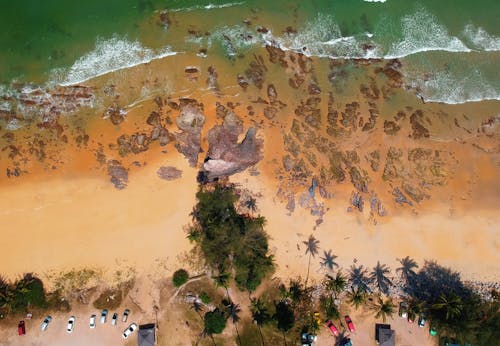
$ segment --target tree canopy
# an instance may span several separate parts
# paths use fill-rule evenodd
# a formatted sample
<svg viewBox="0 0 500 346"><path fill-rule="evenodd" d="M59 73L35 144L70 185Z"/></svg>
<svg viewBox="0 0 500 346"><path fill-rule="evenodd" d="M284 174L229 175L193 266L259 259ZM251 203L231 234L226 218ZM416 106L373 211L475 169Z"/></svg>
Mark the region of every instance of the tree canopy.
<svg viewBox="0 0 500 346"><path fill-rule="evenodd" d="M234 206L238 199L233 185L226 185L216 184L212 185L201 186L197 194L198 202L192 213L194 224L189 231L189 238L197 242L202 250L207 264L213 269L221 273L234 273L234 279L239 288L251 291L255 290L265 276L274 270L273 257L268 254L268 236L264 230L265 218L260 216L254 217L247 215L239 214Z"/></svg>

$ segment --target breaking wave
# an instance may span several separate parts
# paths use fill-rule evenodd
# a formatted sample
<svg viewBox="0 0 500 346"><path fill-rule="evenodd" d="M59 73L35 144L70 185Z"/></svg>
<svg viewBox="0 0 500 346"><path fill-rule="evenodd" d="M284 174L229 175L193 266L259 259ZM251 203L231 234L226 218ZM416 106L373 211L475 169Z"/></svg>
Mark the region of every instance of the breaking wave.
<svg viewBox="0 0 500 346"><path fill-rule="evenodd" d="M470 42L471 46L476 49L487 51L500 51L500 38L495 36L491 35L482 28L480 27L476 28L473 24L469 24L465 26L463 31L463 35L468 42Z"/></svg>
<svg viewBox="0 0 500 346"><path fill-rule="evenodd" d="M62 86L74 85L108 73L146 63L156 59L160 59L167 56L175 55L177 53L171 51L169 47L165 47L160 50L155 50L145 47L137 41L130 41L116 37L106 40L98 39L94 50L84 55L74 62L72 66L67 69L57 70L53 71L52 79Z"/></svg>
<svg viewBox="0 0 500 346"><path fill-rule="evenodd" d="M206 10L219 9L237 6L245 4L244 0L243 2L234 2L216 5L217 4L199 5L183 8L170 9L169 11L174 12L188 12L198 10Z"/></svg>

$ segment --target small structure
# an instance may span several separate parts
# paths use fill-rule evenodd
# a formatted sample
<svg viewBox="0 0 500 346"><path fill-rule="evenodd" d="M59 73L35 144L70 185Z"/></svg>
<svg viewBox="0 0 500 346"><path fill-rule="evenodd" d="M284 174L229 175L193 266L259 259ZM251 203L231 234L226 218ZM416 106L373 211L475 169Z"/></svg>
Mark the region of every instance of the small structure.
<svg viewBox="0 0 500 346"><path fill-rule="evenodd" d="M390 325L386 324L376 324L375 327L375 338L377 342L380 346L395 346L395 331L391 329Z"/></svg>
<svg viewBox="0 0 500 346"><path fill-rule="evenodd" d="M141 325L139 325L138 336L138 346L154 346L156 342L155 327L155 323Z"/></svg>

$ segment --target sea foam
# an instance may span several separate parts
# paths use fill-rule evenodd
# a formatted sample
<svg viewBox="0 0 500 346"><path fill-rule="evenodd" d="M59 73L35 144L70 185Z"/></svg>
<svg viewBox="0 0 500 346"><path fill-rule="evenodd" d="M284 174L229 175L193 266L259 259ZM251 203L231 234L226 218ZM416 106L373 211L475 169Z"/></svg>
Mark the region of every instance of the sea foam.
<svg viewBox="0 0 500 346"><path fill-rule="evenodd" d="M403 38L398 43L393 43L386 55L385 58L401 58L413 54L426 51L433 51L437 50L455 52L469 52L470 50L459 38L449 35L445 26L437 22L437 19L427 11L423 9L419 9L413 14L404 16L401 21Z"/></svg>
<svg viewBox="0 0 500 346"><path fill-rule="evenodd" d="M491 35L482 28L480 27L476 27L471 24L465 26L463 31L463 35L468 42L470 42L471 46L476 49L487 51L500 51L500 38L495 36Z"/></svg>
<svg viewBox="0 0 500 346"><path fill-rule="evenodd" d="M95 49L79 58L75 62L69 69L57 70L53 74L60 85L65 86L77 84L102 75L122 69L128 68L149 62L153 60L176 54L176 52L172 52L169 47L165 47L160 50L155 50L145 47L137 41L131 41L116 37L107 40L97 39Z"/></svg>

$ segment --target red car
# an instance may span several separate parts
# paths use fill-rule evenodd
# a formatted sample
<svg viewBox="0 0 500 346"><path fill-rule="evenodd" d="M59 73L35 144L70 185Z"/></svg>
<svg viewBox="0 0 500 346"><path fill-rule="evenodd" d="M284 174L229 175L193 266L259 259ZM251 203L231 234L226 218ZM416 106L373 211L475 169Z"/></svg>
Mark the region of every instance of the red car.
<svg viewBox="0 0 500 346"><path fill-rule="evenodd" d="M19 335L23 335L26 334L25 328L25 324L24 320L21 320L18 325L18 333Z"/></svg>
<svg viewBox="0 0 500 346"><path fill-rule="evenodd" d="M332 333L336 336L338 335L338 330L330 320L327 320L326 322L326 326L330 329Z"/></svg>
<svg viewBox="0 0 500 346"><path fill-rule="evenodd" d="M353 323L351 319L347 314L345 317L345 321L347 325L350 332L354 332L355 330L354 324Z"/></svg>

